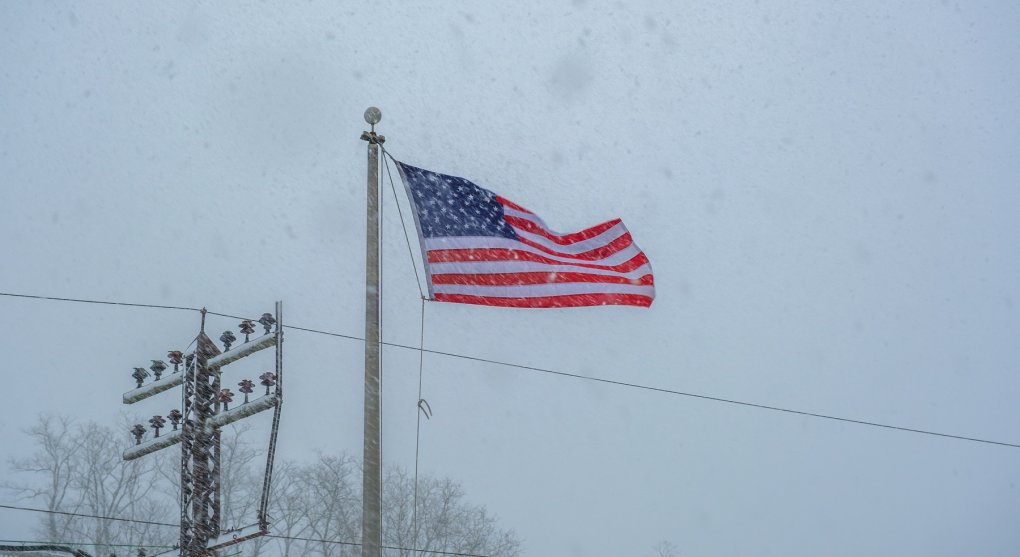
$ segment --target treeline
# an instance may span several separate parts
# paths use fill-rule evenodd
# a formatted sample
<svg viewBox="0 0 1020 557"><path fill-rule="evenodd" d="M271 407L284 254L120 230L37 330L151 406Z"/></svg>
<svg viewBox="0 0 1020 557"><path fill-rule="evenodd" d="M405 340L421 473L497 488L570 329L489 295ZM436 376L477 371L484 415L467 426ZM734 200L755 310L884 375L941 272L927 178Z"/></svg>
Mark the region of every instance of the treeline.
<svg viewBox="0 0 1020 557"><path fill-rule="evenodd" d="M129 441L127 424L121 430L93 423L81 424L63 416L43 416L27 432L33 449L28 456L11 459L4 489L21 503L63 513L42 513L35 534L42 541L76 545L96 556L134 556L141 547L150 555L170 550L179 540L179 528L159 523L179 524L179 451L166 450L126 463L120 456ZM237 546L243 556L298 556L347 557L360 556L361 506L361 473L358 460L344 455L322 455L315 462L279 461L275 467L269 511L271 537L260 537ZM391 467L386 471L383 487L383 534L384 556L435 556L448 552L507 557L518 557L522 543L512 530L503 529L485 507L469 503L461 485L450 479L419 475L416 514L414 478L401 468ZM264 456L245 440L245 427L222 430L222 529L253 524L263 484ZM85 517L81 515L132 519L112 520Z"/></svg>

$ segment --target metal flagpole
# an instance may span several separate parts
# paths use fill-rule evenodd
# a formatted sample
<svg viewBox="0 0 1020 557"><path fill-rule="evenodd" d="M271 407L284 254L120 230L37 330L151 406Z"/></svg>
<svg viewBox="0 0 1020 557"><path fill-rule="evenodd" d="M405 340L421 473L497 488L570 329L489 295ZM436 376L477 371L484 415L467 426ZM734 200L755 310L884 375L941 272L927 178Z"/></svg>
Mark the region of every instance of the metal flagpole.
<svg viewBox="0 0 1020 557"><path fill-rule="evenodd" d="M381 486L380 469L381 461L380 438L380 307L379 182L379 145L385 141L384 137L375 133L374 127L381 119L381 111L375 107L369 107L364 114L365 121L371 125L371 131L362 133L361 139L368 142L367 217L366 302L364 420L362 557L381 557Z"/></svg>

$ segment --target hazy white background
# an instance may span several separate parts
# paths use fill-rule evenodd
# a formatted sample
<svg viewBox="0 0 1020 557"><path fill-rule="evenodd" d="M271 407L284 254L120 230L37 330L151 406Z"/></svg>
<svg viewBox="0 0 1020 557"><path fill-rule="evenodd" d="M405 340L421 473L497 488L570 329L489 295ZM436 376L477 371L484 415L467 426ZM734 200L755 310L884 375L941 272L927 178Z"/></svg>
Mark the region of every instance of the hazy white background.
<svg viewBox="0 0 1020 557"><path fill-rule="evenodd" d="M426 348L795 409L1017 443L1020 417L1020 188L1020 6L1011 2L620 2L274 2L0 2L0 291L189 306L257 317L281 298L288 323L358 336L363 334L365 144L359 140L365 106L380 106L389 151L408 163L468 178L540 213L552 227L568 231L622 216L655 267L658 297L653 307L531 311L435 304L426 308ZM859 426L592 383L434 355L424 356L424 394L436 415L422 427L421 469L455 479L523 538L526 556L650 555L653 543L670 539L684 555L1015 555L1020 553L1020 450ZM40 413L64 413L115 425L122 411L163 415L177 403L169 394L128 409L119 404L133 368L188 343L199 327L194 313L2 298L0 457L29 451L23 431ZM361 453L362 344L354 341L291 330L286 336L287 393L278 457L305 460L319 451ZM420 303L391 193L384 191L384 341L418 345ZM413 467L418 357L414 351L384 348L383 459ZM0 509L0 539L30 539L36 515ZM233 320L212 320L210 330L237 329ZM268 435L266 415L254 434Z"/></svg>

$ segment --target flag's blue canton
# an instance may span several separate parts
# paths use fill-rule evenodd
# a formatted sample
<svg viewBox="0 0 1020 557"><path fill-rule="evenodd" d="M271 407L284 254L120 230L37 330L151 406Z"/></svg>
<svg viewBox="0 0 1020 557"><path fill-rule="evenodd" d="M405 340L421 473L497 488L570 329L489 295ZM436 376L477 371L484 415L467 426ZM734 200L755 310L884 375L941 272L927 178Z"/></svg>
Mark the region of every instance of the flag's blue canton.
<svg viewBox="0 0 1020 557"><path fill-rule="evenodd" d="M503 207L496 199L495 194L463 178L441 174L399 163L406 178L416 207L422 234L425 238L459 236L491 236L517 239L517 235L505 220Z"/></svg>

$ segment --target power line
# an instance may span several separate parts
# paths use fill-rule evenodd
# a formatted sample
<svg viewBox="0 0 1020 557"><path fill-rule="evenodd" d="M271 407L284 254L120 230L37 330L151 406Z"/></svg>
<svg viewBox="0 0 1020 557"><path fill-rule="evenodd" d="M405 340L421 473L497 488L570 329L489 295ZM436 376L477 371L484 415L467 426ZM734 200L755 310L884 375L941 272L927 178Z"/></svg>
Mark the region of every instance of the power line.
<svg viewBox="0 0 1020 557"><path fill-rule="evenodd" d="M622 381L589 376L533 366L524 365L490 359L387 342L380 342L385 345L410 350L486 363L570 378L672 395L699 399L804 416L921 434L967 441L997 445L1015 448L1020 448L1020 444L950 434L932 431L841 417L786 408L717 397Z"/></svg>
<svg viewBox="0 0 1020 557"><path fill-rule="evenodd" d="M356 336L308 328L300 327L287 324L285 328L308 332L347 339L364 342L364 338ZM381 344L388 345L391 343L382 342Z"/></svg>
<svg viewBox="0 0 1020 557"><path fill-rule="evenodd" d="M463 552L446 551L435 549L423 549L409 548L398 546L381 545L380 547L384 549L390 549L406 551L411 551L419 553L431 553L443 555L448 555L452 557L494 557L488 555ZM326 543L350 546L363 546L358 542L350 542L335 540L310 538L291 536L287 536L268 534L266 538L273 538L297 541L313 542L318 543Z"/></svg>
<svg viewBox="0 0 1020 557"><path fill-rule="evenodd" d="M968 441L1020 448L1020 444L956 435L847 418L786 408L692 393L665 388L582 375L555 370L523 365L429 349L420 349L428 353L511 367L554 375L655 392L666 394L700 399L773 411L889 429ZM383 342L387 345L412 350L420 350L416 347Z"/></svg>
<svg viewBox="0 0 1020 557"><path fill-rule="evenodd" d="M86 518L173 527L178 528L179 524L164 523L134 519L75 513L3 504L0 504L0 508L16 510L65 515ZM455 552L432 549L422 549L383 545L382 548L421 553L432 553L457 557L494 557L489 555L461 552ZM300 541L352 546L361 546L361 542L351 542L338 540L307 538L303 537L268 534L264 537L271 538L296 541ZM133 547L175 547L162 545L101 544L62 542L56 542L65 545L76 546L99 545L114 547L121 545ZM41 543L39 542L21 542L13 540L5 540L20 543Z"/></svg>
<svg viewBox="0 0 1020 557"><path fill-rule="evenodd" d="M202 311L198 308L140 303L134 303L74 298L31 295L14 293L0 292L0 296L16 297L21 298L69 302L85 303L122 306L162 309L197 311Z"/></svg>
<svg viewBox="0 0 1020 557"><path fill-rule="evenodd" d="M16 540L0 540L0 543L6 544L11 543L41 545L59 545L77 547L95 546L98 547L110 547L159 548L173 548L176 546L161 544L126 544L104 543L82 542L54 541L38 541Z"/></svg>
<svg viewBox="0 0 1020 557"><path fill-rule="evenodd" d="M180 524L174 524L127 518L122 518L71 512L20 506L0 504L0 508L24 511L63 515L72 517L89 518L111 521L116 521L161 526L165 526L179 528Z"/></svg>
<svg viewBox="0 0 1020 557"><path fill-rule="evenodd" d="M139 303L134 303L78 298L43 296L4 292L0 292L0 296L53 301L109 305L174 310L202 312L200 308ZM361 341L365 338L320 330L295 326L288 324L284 327L286 328ZM250 318L215 312L206 310L208 315L244 320Z"/></svg>
<svg viewBox="0 0 1020 557"><path fill-rule="evenodd" d="M64 297L60 297L20 294L17 293L0 292L0 296L53 301L95 304L158 309L201 312L203 308L197 308L185 306L178 306L114 301ZM207 311L206 314L242 320L251 318L215 312Z"/></svg>
<svg viewBox="0 0 1020 557"><path fill-rule="evenodd" d="M26 552L59 552L68 553L76 557L93 557L83 550L67 546L47 543L41 544L34 542L23 542L14 541L14 543L22 543L22 545L0 545L0 550L3 554ZM31 543L31 545L24 545L24 543Z"/></svg>
<svg viewBox="0 0 1020 557"><path fill-rule="evenodd" d="M718 397L635 383L582 375L568 372L443 351L428 349L382 341L382 345L462 359L509 367L552 375L677 396L686 397L809 417L925 435L1014 448L1020 448L1020 444L973 437L964 436L848 418L787 408ZM202 311L195 308L117 302L16 294L0 292L0 296L7 296L48 300L181 310ZM356 336L321 330L287 325L291 329L364 342L364 338ZM220 313L208 312L209 314L232 318L243 319L239 317Z"/></svg>

